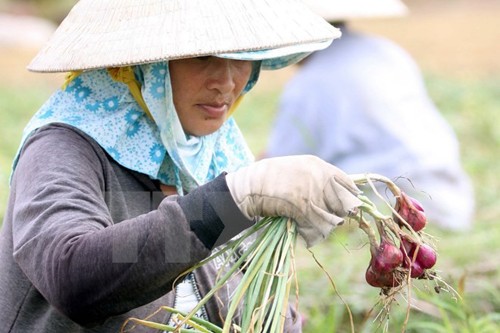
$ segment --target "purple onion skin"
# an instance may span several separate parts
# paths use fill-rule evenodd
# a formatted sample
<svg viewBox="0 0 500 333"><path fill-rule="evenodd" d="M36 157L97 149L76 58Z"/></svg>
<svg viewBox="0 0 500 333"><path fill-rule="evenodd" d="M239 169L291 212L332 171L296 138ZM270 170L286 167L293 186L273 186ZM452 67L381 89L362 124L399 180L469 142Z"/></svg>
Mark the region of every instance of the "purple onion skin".
<svg viewBox="0 0 500 333"><path fill-rule="evenodd" d="M383 239L379 247L372 249L372 257L369 265L365 273L365 278L368 283L369 284L374 287L385 288L395 287L401 284L401 281L397 281L396 274L396 268L401 266L403 262L403 254L400 249L389 241Z"/></svg>
<svg viewBox="0 0 500 333"><path fill-rule="evenodd" d="M432 268L435 264L437 260L437 255L433 248L426 244L422 244L419 246L416 244L405 238L402 238L400 248L404 256L403 264L402 265L404 268L411 269L411 278L417 278L422 276L426 269ZM418 252L416 253L418 247Z"/></svg>
<svg viewBox="0 0 500 333"><path fill-rule="evenodd" d="M392 272L382 273L374 271L372 265L370 264L367 269L365 273L365 278L368 284L374 287L379 288L389 288L398 286L402 283L396 279L395 276L394 271Z"/></svg>
<svg viewBox="0 0 500 333"><path fill-rule="evenodd" d="M392 272L396 268L402 265L403 261L403 254L400 249L388 241L383 240L378 248L375 253L372 257L372 266L374 271L378 272L383 274Z"/></svg>
<svg viewBox="0 0 500 333"><path fill-rule="evenodd" d="M416 257L415 261L418 262L421 267L425 269L429 269L433 267L436 263L437 259L437 255L433 248L426 244L419 245L418 252L416 253ZM414 251L416 251L417 250L415 247Z"/></svg>
<svg viewBox="0 0 500 333"><path fill-rule="evenodd" d="M381 277L381 274L374 271L373 270L371 264L367 269L365 273L365 279L369 285L374 286L372 287L380 288L384 287L384 284Z"/></svg>
<svg viewBox="0 0 500 333"><path fill-rule="evenodd" d="M424 269L417 261L413 262L412 261L410 268L411 272L410 274L411 278L417 278L423 275L425 270Z"/></svg>
<svg viewBox="0 0 500 333"><path fill-rule="evenodd" d="M423 212L424 212L424 210L420 202L416 199L408 196L409 199L413 205L418 211Z"/></svg>
<svg viewBox="0 0 500 333"><path fill-rule="evenodd" d="M417 232L421 230L426 226L427 222L426 216L423 209L421 204L415 199L407 195L402 191L401 194L396 201L395 209L398 213L408 224L413 230ZM402 221L398 216L394 215L393 218L399 225L403 225Z"/></svg>
<svg viewBox="0 0 500 333"><path fill-rule="evenodd" d="M410 256L411 252L412 252L416 245L415 243L410 240L406 237L402 236L400 245L400 249L403 254L404 257Z"/></svg>

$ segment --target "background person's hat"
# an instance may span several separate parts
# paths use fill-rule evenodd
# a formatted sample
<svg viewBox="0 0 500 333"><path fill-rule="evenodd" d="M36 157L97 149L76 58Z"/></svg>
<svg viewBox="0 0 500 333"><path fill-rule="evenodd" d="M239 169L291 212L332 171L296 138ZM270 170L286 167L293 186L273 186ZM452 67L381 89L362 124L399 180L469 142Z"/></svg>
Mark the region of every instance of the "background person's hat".
<svg viewBox="0 0 500 333"><path fill-rule="evenodd" d="M322 16L326 20L330 22L341 21L353 19L402 16L408 14L408 9L406 5L399 0L302 0L306 5L315 12Z"/></svg>
<svg viewBox="0 0 500 333"><path fill-rule="evenodd" d="M30 63L27 69L37 72L63 72L134 65L174 59L221 54L227 56L232 53L265 50L285 50L277 53L285 56L295 52L311 52L325 47L335 38L340 37L340 32L298 0L80 0L73 8L46 45ZM277 52L259 52L264 58Z"/></svg>

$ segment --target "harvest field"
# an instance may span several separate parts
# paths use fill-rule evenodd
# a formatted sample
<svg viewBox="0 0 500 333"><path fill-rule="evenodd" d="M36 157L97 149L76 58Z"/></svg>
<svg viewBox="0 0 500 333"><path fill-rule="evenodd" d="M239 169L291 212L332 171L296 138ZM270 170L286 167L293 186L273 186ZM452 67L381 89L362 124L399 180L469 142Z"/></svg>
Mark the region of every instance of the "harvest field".
<svg viewBox="0 0 500 333"><path fill-rule="evenodd" d="M431 96L455 130L460 141L463 164L474 182L477 210L473 229L466 233L451 233L429 225L428 232L436 237L439 255L437 266L441 276L460 294L459 298L425 289L423 285L413 293L412 306L406 332L434 332L495 333L500 331L500 276L498 268L500 229L500 121L500 49L498 23L500 15L500 0L416 0L409 2L412 13L408 18L353 22L357 28L390 37L408 50L422 67ZM383 332L373 313L367 315L378 299L378 290L367 285L363 277L369 258L365 237L351 224L338 229L328 241L313 248L313 253L323 268L319 267L309 252L299 243L296 255L299 285L299 308L306 318L304 332L351 332L349 312L353 315L354 332ZM21 136L22 129L31 115L63 80L63 75L27 73L24 68L36 51L30 48L0 47L0 112L2 116L0 140L0 218L4 213L9 190L8 183L11 163ZM282 86L293 73L294 68L273 73L263 73L257 86L244 100L235 116L254 153L258 154L264 149ZM388 332L400 332L407 315L407 302L403 299L392 308ZM334 287L326 273L333 279Z"/></svg>

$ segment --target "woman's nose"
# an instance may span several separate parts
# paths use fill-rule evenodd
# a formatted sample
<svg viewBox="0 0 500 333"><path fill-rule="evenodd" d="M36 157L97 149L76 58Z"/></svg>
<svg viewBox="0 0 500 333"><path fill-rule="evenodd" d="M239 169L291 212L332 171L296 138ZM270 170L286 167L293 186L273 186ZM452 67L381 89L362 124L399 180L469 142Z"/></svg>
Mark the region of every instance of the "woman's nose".
<svg viewBox="0 0 500 333"><path fill-rule="evenodd" d="M222 93L227 93L233 91L236 85L235 82L235 72L233 67L231 64L231 60L227 59L222 59L220 58L213 62L211 69L211 73L208 79L207 84L207 89L215 89Z"/></svg>

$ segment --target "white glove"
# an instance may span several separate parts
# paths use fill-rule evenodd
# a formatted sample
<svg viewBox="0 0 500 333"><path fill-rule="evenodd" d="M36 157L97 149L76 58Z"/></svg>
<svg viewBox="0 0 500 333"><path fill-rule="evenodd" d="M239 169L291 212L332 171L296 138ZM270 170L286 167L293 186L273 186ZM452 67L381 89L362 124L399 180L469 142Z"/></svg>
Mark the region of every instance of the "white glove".
<svg viewBox="0 0 500 333"><path fill-rule="evenodd" d="M227 174L226 179L229 190L238 207L245 216L250 219L260 216L283 216L291 218L297 223L298 232L306 242L307 247L311 247L328 236L332 229L343 222L345 216L362 204L355 194L361 193L352 180L341 170L317 157L309 155L292 156L264 159L231 173Z"/></svg>

